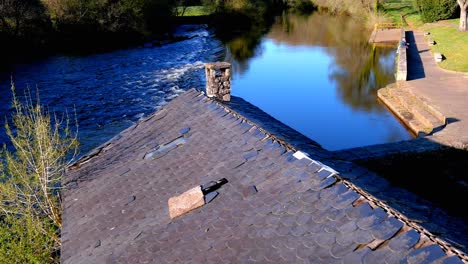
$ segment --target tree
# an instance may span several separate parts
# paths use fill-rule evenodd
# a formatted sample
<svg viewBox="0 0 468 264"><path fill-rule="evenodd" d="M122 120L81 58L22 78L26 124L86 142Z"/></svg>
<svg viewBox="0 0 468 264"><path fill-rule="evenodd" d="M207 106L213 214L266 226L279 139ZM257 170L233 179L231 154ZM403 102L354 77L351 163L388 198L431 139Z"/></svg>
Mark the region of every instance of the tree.
<svg viewBox="0 0 468 264"><path fill-rule="evenodd" d="M5 147L0 152L0 259L6 263L58 263L58 254L61 243L60 237L61 219L61 181L66 169L76 154L77 146L76 134L71 132L68 126L68 119L62 120L52 116L40 106L38 99L35 104L29 95L25 104L20 103L14 92L13 86L13 106L12 127L7 123L6 130L11 142L12 152Z"/></svg>
<svg viewBox="0 0 468 264"><path fill-rule="evenodd" d="M468 0L457 0L461 10L460 17L460 21L459 30L462 31L467 31L468 29L468 21L467 23L468 17L468 11L467 13L468 7Z"/></svg>
<svg viewBox="0 0 468 264"><path fill-rule="evenodd" d="M0 30L14 36L18 36L24 34L26 27L31 27L31 24L35 24L38 20L43 19L44 9L40 1L38 0L0 0Z"/></svg>

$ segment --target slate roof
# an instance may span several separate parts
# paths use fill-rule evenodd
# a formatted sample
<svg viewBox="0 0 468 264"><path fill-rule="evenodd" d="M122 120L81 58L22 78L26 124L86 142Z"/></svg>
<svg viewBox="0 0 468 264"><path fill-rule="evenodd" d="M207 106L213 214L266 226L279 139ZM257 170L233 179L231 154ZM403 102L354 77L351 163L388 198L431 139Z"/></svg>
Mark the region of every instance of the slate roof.
<svg viewBox="0 0 468 264"><path fill-rule="evenodd" d="M124 131L117 137L81 159L68 172L64 194L61 263L313 263L467 263L466 255L444 242L343 178L332 169L308 158L296 159L294 148L193 89L174 100L149 118ZM179 218L170 219L167 202L170 197L181 194L194 186L227 177L229 182L218 190L219 194L213 201Z"/></svg>

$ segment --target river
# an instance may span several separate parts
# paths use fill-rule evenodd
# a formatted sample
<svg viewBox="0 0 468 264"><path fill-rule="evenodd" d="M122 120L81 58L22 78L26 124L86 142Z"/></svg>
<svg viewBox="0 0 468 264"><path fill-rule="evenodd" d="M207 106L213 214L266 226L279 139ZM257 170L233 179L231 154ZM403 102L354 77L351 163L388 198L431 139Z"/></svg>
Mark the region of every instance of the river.
<svg viewBox="0 0 468 264"><path fill-rule="evenodd" d="M366 42L369 34L361 22L345 17L315 13L309 16L286 14L277 17L266 30L259 32L244 32L228 39L220 40L214 30L204 25L182 25L175 34L187 39L162 45L146 45L97 54L79 55L57 55L26 64L17 64L8 72L0 72L0 116L7 116L11 110L11 98L10 83L13 78L17 94L21 97L28 89L33 93L39 92L41 101L49 110L60 115L66 112L76 115L79 127L80 152L84 154L108 140L133 123L154 112L185 91L194 87L203 89L205 84L204 63L214 61L230 61L233 65L232 93L258 107L270 115L330 150L335 150L410 139L411 135L396 118L379 103L376 97L376 90L393 81L395 49L374 47ZM1 129L0 143L9 141ZM4 127L4 118L0 118L0 125Z"/></svg>
<svg viewBox="0 0 468 264"><path fill-rule="evenodd" d="M59 116L68 112L72 119L75 112L79 127L80 155L84 155L134 123L156 111L185 91L194 87L203 89L205 85L204 62L229 61L233 66L232 93L237 102L246 101L329 150L334 150L407 140L413 137L403 125L377 100L376 90L394 81L395 48L375 47L366 43L370 33L360 21L347 17L315 13L309 16L285 14L277 17L268 26L221 36L214 30L205 25L182 25L175 34L186 39L162 45L147 44L137 47L96 54L80 55L58 55L25 64L17 64L9 71L0 74L0 144L9 142L3 129L5 118L11 111L11 99L10 82L14 80L17 95L23 98L28 89L34 94L39 91L41 103ZM465 218L453 217L427 206L425 202L397 191L391 197L401 198L400 207L413 213L423 215L430 214L431 222L423 222L424 226L462 245L466 245L466 231ZM418 181L415 189L427 191L425 185ZM304 140L293 133L288 139ZM260 111L253 107L249 114L254 115ZM283 136L284 131L269 131Z"/></svg>

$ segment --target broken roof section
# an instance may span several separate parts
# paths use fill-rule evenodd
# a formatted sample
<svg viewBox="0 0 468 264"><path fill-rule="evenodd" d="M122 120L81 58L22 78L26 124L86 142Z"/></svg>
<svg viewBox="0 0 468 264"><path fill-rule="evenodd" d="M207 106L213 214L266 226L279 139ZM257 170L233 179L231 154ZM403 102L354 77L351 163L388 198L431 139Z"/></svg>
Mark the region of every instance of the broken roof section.
<svg viewBox="0 0 468 264"><path fill-rule="evenodd" d="M176 263L183 262L198 263L225 262L236 263L255 262L290 263L467 263L466 255L433 235L349 182L344 180L332 169L299 153L295 149L193 89L174 100L149 118L126 130L116 138L77 162L68 173L64 200L61 263ZM171 220L169 216L168 198L182 194L193 187L225 177L229 182L216 191L220 194L209 203L184 215Z"/></svg>

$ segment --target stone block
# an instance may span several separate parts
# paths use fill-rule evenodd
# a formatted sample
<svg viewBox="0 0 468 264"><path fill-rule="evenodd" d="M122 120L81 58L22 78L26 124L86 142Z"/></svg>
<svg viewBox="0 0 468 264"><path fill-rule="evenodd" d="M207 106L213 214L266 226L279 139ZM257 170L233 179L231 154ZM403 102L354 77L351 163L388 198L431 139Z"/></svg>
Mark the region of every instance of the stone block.
<svg viewBox="0 0 468 264"><path fill-rule="evenodd" d="M197 186L185 192L178 196L169 198L168 202L169 210L169 214L171 219L180 216L189 212L204 205L205 204L204 197L203 193L200 186Z"/></svg>

